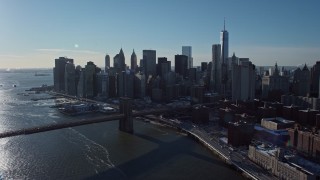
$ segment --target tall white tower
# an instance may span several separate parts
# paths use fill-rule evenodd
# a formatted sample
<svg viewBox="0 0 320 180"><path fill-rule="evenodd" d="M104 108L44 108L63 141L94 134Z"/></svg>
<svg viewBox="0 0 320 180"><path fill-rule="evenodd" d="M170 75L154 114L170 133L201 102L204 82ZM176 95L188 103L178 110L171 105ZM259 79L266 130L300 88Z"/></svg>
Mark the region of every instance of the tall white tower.
<svg viewBox="0 0 320 180"><path fill-rule="evenodd" d="M224 29L220 32L220 36L221 52L221 57L222 63L229 64L227 63L228 59L228 51L229 47L228 45L229 37L228 32L229 31L225 30L225 19L224 21Z"/></svg>
<svg viewBox="0 0 320 180"><path fill-rule="evenodd" d="M228 31L225 30L225 19L224 22L224 28L220 33L221 54L222 68L222 74L221 81L222 85L221 93L225 95L226 93L226 92L230 91L231 83L230 85L231 81L230 80L231 76L230 72L228 70L230 69L228 59L228 48L229 50L228 42L229 38Z"/></svg>

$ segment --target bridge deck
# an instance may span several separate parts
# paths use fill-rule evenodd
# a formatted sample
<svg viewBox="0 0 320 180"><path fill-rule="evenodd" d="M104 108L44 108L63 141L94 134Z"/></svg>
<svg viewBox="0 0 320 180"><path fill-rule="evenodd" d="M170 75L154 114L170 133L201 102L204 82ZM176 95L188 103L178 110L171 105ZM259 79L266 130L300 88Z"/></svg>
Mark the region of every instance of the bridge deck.
<svg viewBox="0 0 320 180"><path fill-rule="evenodd" d="M111 115L108 115L92 118L75 121L58 123L39 126L28 128L17 130L9 131L0 133L0 138L10 137L14 136L31 134L49 131L61 129L66 128L79 126L97 123L100 123L109 121L118 120L126 117L125 116L124 114L115 114ZM185 107L183 108L169 108L151 109L140 111L133 111L131 116L134 117L142 116L150 114L156 114L179 110L188 108L190 107Z"/></svg>
<svg viewBox="0 0 320 180"><path fill-rule="evenodd" d="M116 115L104 116L93 118L76 121L59 123L57 124L51 124L40 126L23 129L10 131L6 132L0 133L0 138L22 135L31 134L42 132L50 131L60 129L79 126L90 124L105 122L119 119L124 118L124 115L122 114L114 114Z"/></svg>

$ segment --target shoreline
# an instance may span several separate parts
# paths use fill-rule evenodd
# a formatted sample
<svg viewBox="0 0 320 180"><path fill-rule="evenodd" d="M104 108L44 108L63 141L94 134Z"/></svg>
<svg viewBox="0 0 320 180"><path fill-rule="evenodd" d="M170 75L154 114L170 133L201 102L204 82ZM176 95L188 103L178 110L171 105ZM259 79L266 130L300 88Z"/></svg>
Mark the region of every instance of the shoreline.
<svg viewBox="0 0 320 180"><path fill-rule="evenodd" d="M146 120L139 120L150 124L154 124L158 126L163 126L169 128L174 129L177 131L179 131L195 140L198 144L199 143L210 151L210 153L214 155L224 162L226 165L235 170L239 172L243 177L256 180L260 178L253 175L249 172L233 163L229 158L207 142L196 134L188 130L165 121L160 119L154 120L155 119L143 118ZM52 96L59 95L61 95L65 97L74 98L74 97L59 93L47 93ZM95 102L97 101L91 100Z"/></svg>
<svg viewBox="0 0 320 180"><path fill-rule="evenodd" d="M141 120L141 121L159 126L163 126L167 128L173 129L179 131L180 131L184 134L185 134L189 137L209 150L213 155L217 157L221 160L228 166L232 169L233 169L239 172L244 177L250 179L258 180L260 178L258 178L241 168L235 165L231 162L230 162L229 158L224 155L218 150L213 147L208 143L205 141L200 137L194 133L187 130L183 128L171 125L171 124L161 120L157 121L149 119L147 121L143 120Z"/></svg>

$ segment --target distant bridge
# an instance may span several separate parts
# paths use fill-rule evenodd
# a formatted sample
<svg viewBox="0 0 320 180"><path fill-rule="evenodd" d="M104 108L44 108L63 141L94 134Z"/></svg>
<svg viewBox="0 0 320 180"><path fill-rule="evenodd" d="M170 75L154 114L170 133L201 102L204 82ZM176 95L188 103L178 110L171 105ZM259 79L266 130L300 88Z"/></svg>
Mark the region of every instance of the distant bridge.
<svg viewBox="0 0 320 180"><path fill-rule="evenodd" d="M31 134L43 132L55 130L66 128L86 125L91 124L104 122L116 120L119 120L119 130L130 133L133 133L133 117L143 116L150 114L158 114L166 112L179 110L191 108L191 106L180 108L172 108L168 107L138 111L132 112L132 99L128 98L120 98L120 114L116 114L97 117L93 118L89 118L71 122L67 122L52 124L45 125L34 127L17 130L9 131L0 133L0 138L10 137L14 136Z"/></svg>

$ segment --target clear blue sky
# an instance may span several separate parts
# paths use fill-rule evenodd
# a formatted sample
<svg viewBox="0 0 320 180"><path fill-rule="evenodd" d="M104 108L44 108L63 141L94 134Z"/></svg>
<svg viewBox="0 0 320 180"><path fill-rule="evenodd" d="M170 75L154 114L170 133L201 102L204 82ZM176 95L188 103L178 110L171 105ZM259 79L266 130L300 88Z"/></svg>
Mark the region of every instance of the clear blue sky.
<svg viewBox="0 0 320 180"><path fill-rule="evenodd" d="M272 65L277 61L279 65L296 65L306 63L312 66L320 57L320 0L301 1L289 0L270 0L266 1L244 0L217 1L213 0L50 0L0 0L0 68L27 67L53 67L55 58L62 56L67 56L75 59L76 64L83 65L90 60L102 67L106 52L113 58L123 47L127 64L134 48L139 59L141 58L143 49L156 49L158 57L167 56L169 60L173 60L175 54L181 54L181 46L188 45L193 47L194 64L199 65L201 61L211 61L211 45L219 43L220 32L223 27L223 20L226 16L226 28L229 32L229 55L235 52L238 57L249 57L255 65Z"/></svg>

